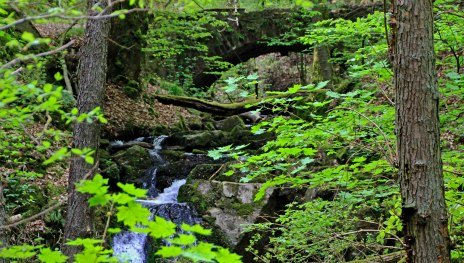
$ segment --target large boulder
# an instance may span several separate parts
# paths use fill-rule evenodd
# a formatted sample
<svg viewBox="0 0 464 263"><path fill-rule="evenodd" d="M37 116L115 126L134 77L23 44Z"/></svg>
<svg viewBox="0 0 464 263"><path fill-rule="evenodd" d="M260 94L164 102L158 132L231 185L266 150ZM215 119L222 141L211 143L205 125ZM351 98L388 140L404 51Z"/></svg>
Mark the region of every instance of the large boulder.
<svg viewBox="0 0 464 263"><path fill-rule="evenodd" d="M128 148L120 151L111 157L118 164L120 171L120 178L121 182L128 183L138 183L142 182L147 170L153 166L153 161L147 148L142 147L138 145L135 145Z"/></svg>
<svg viewBox="0 0 464 263"><path fill-rule="evenodd" d="M194 206L203 220L202 224L206 227L213 229L213 234L210 241L214 242L221 245L233 248L242 241L244 228L248 225L256 222L266 207L274 189L268 189L262 200L255 202L254 197L261 185L257 183L241 183L199 179L188 179L187 183L181 187L178 198L180 202L189 202Z"/></svg>

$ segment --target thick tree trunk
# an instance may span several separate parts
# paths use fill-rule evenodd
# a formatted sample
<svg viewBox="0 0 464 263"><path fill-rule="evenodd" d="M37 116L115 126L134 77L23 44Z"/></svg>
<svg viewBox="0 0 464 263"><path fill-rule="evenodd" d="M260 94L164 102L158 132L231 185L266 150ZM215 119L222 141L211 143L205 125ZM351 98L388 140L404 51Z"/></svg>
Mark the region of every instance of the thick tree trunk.
<svg viewBox="0 0 464 263"><path fill-rule="evenodd" d="M86 113L101 105L106 81L107 59L107 39L110 27L109 19L102 19L98 20L87 20L84 43L81 49L80 59L78 67L78 76L77 105L80 113ZM71 160L68 190L68 202L67 215L64 236L65 234L65 242L80 237L84 238L89 237L93 234L93 223L92 212L87 202L87 196L77 192L75 188L76 183L85 178L91 179L94 173L92 165L88 164L81 158L76 157ZM95 121L92 123L85 122L75 123L74 132L73 147L81 149L86 148L98 149L100 132L100 125ZM66 255L73 255L81 249L79 248L64 245L63 250ZM89 0L88 3L89 8L99 2L98 0ZM103 6L106 1L100 1ZM95 15L91 10L90 15Z"/></svg>
<svg viewBox="0 0 464 263"><path fill-rule="evenodd" d="M402 213L405 235L405 241L407 245L408 262L422 263L439 262L450 262L450 245L447 220L447 211L444 198L444 186L440 148L439 131L437 75L435 69L435 61L433 43L433 28L432 1L426 0L397 0L394 4L394 19L396 19L396 38L394 63L395 69L397 143L399 167L399 178L403 203Z"/></svg>

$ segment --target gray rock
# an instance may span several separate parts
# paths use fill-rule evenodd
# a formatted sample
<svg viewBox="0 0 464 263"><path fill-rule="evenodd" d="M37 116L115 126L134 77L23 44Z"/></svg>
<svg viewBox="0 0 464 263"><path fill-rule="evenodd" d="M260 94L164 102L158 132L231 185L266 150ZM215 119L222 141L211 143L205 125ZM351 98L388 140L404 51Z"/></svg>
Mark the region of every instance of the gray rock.
<svg viewBox="0 0 464 263"><path fill-rule="evenodd" d="M267 204L274 189L268 189L263 199L258 202L254 202L254 197L261 185L258 183L241 183L196 179L189 179L186 185L181 188L179 195L179 201L192 203L200 214L201 217L205 219L214 232L213 236L216 235L222 237L221 243L229 245L232 248L240 242L242 238L242 233L246 226L255 222L259 217L263 211L263 209Z"/></svg>

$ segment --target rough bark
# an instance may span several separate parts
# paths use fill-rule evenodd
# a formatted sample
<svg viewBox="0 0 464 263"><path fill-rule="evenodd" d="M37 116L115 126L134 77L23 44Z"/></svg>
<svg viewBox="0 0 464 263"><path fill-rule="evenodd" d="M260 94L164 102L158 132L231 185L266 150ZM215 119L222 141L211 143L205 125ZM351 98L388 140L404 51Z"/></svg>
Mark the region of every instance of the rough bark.
<svg viewBox="0 0 464 263"><path fill-rule="evenodd" d="M105 19L101 20L87 20L84 43L80 51L80 58L78 68L78 77L77 106L80 113L86 113L101 105L106 81L107 59L107 39L110 27L109 21ZM65 242L80 237L84 238L92 236L94 228L92 212L87 202L87 196L77 192L75 188L76 183L85 178L92 178L94 173L92 165L88 164L81 158L76 157L71 160L69 180L68 181L68 204L66 222L64 234L65 238ZM98 149L100 132L100 125L96 121L92 123L82 122L76 123L74 127L73 147L81 149L86 148ZM78 252L81 248L64 245L63 252L68 255L72 255ZM98 0L89 0L88 3L89 8L99 2ZM102 7L107 1L101 1ZM94 15L92 10L89 15Z"/></svg>
<svg viewBox="0 0 464 263"><path fill-rule="evenodd" d="M439 136L438 99L437 79L433 43L433 28L432 1L424 0L397 0L394 4L394 17L392 21L396 24L396 36L394 64L394 76L396 92L396 126L399 168L399 181L403 200L402 213L405 235L405 242L407 246L408 262L422 263L439 262L450 262L450 245L447 220L447 213L444 197L444 186Z"/></svg>

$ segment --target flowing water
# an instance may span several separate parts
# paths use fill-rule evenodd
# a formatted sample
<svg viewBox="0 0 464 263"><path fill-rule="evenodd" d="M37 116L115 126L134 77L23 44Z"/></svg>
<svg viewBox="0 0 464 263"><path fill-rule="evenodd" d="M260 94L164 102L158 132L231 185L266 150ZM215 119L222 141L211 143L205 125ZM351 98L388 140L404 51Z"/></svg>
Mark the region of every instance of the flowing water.
<svg viewBox="0 0 464 263"><path fill-rule="evenodd" d="M153 143L155 147L149 152L153 158L155 165L151 170L151 179L143 186L148 189L148 197L154 199L140 200L136 200L148 208L152 213L151 217L158 216L168 219L177 224L185 223L190 224L195 224L201 221L196 217L196 213L192 207L188 204L177 202L177 198L180 187L186 183L186 179L177 180L173 182L171 186L165 188L161 194L157 195L156 186L156 179L157 167L165 164L160 153L162 143L166 136L161 136L154 139ZM139 263L143 263L147 262L147 257L146 252L149 248L150 244L148 236L145 234L134 233L129 231L125 231L114 236L113 241L113 250L115 255L123 262Z"/></svg>

